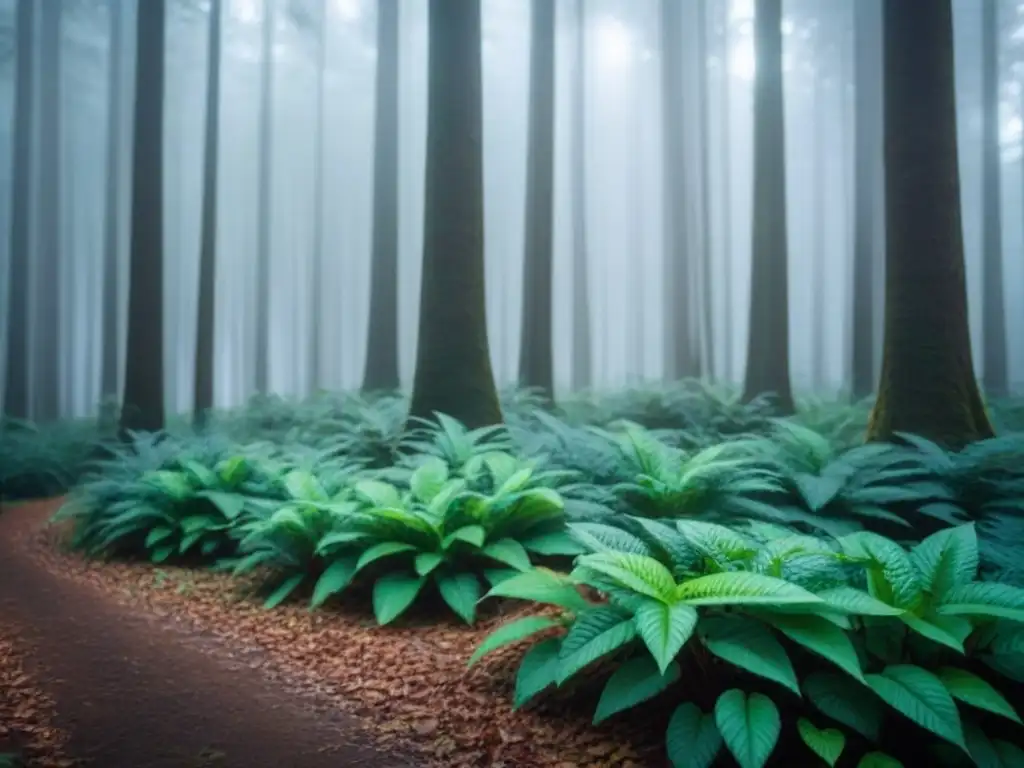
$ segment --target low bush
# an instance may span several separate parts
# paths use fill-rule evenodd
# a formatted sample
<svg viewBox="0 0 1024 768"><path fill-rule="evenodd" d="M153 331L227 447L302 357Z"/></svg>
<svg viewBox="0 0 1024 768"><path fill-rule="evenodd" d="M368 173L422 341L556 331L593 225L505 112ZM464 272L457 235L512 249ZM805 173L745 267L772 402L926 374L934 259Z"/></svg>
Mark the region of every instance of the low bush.
<svg viewBox="0 0 1024 768"><path fill-rule="evenodd" d="M909 551L879 535L860 531L832 542L756 526L748 531L685 520L674 529L661 524L645 538L610 529L605 538L585 529L576 537L589 547L568 577L544 570L529 571L496 585L487 595L528 600L560 607L561 616L528 616L498 629L483 643L470 663L505 645L544 632L519 663L513 704L520 708L548 691L595 672L595 663L613 657L617 663L596 703L595 724L663 694L678 701L665 738L671 764L707 768L726 749L742 768L759 768L767 763L787 729L797 735L806 749L833 766L846 751L860 757L860 765L896 764L890 754L914 760L916 743L902 723L912 723L932 749L935 764L1010 765L1022 759L1018 712L996 687L1024 674L1018 643L1024 638L1024 589L977 581L978 547L973 524L937 531ZM599 597L583 598L581 586ZM1012 762L992 762L998 754Z"/></svg>

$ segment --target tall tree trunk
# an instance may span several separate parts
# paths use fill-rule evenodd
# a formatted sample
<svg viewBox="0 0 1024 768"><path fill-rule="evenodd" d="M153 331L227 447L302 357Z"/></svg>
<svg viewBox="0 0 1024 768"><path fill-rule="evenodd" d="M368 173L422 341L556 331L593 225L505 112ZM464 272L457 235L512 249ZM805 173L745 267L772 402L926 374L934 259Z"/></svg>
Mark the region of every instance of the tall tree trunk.
<svg viewBox="0 0 1024 768"><path fill-rule="evenodd" d="M482 129L481 15L480 0L429 0L428 108L423 267L417 358L410 412L411 417L431 418L435 412L446 413L472 427L501 423L502 417L489 355L485 298Z"/></svg>
<svg viewBox="0 0 1024 768"><path fill-rule="evenodd" d="M109 0L108 7L110 29L109 36L107 146L105 198L104 253L102 290L101 397L106 402L116 401L119 391L118 359L119 345L118 308L118 281L121 235L120 220L121 203L122 133L122 89L124 62L123 25L123 3L119 0Z"/></svg>
<svg viewBox="0 0 1024 768"><path fill-rule="evenodd" d="M257 282L256 323L255 389L258 394L265 395L269 390L270 313L271 293L270 265L271 254L272 178L272 145L274 102L273 92L276 12L277 6L275 0L264 0L263 9L261 95L259 123L259 156L257 256Z"/></svg>
<svg viewBox="0 0 1024 768"><path fill-rule="evenodd" d="M666 362L667 379L677 380L698 374L699 361L694 349L692 298L695 294L691 284L692 271L683 223L686 219L686 165L684 133L687 118L683 97L683 50L679 38L682 29L683 7L677 0L661 0L660 11L662 112L664 218L664 234L665 240L664 267Z"/></svg>
<svg viewBox="0 0 1024 768"><path fill-rule="evenodd" d="M62 137L62 29L63 3L39 2L41 64L39 82L39 180L36 209L39 213L36 237L34 300L31 342L34 360L32 384L33 414L37 420L55 419L60 415L60 322L63 314L60 304L60 292L62 215L61 172L63 152Z"/></svg>
<svg viewBox="0 0 1024 768"><path fill-rule="evenodd" d="M29 378L29 292L31 269L30 234L31 160L33 128L32 111L35 77L35 39L34 18L37 0L19 0L16 8L15 35L16 52L13 115L11 227L6 360L3 413L11 418L27 419L30 415Z"/></svg>
<svg viewBox="0 0 1024 768"><path fill-rule="evenodd" d="M314 210L310 315L311 321L311 346L309 358L309 383L312 390L317 392L323 385L322 343L324 339L322 314L323 300L324 244L323 230L324 226L324 141L325 137L324 120L326 92L327 45L329 0L321 0L319 33L317 52L317 67L314 152Z"/></svg>
<svg viewBox="0 0 1024 768"><path fill-rule="evenodd" d="M974 377L968 319L961 219L954 78L953 26L951 0L883 0L884 117L887 243L885 325L882 369L878 395L868 429L868 439L888 439L898 432L914 433L955 448L993 434Z"/></svg>
<svg viewBox="0 0 1024 768"><path fill-rule="evenodd" d="M639 62L634 55L631 72L633 78L631 114L629 121L631 132L628 142L634 148L629 161L629 180L624 188L625 196L630 209L628 253L634 267L628 270L628 279L633 307L627 329L633 333L627 344L632 353L631 369L629 379L640 384L645 380L646 359L645 350L646 340L644 271L641 266L644 262L644 250L645 232L644 221L645 203L643 169L644 160L643 141L643 87L638 70Z"/></svg>
<svg viewBox="0 0 1024 768"><path fill-rule="evenodd" d="M519 385L536 389L541 397L549 402L553 401L554 383L552 338L553 330L553 275L554 133L555 107L555 40L556 28L555 5L549 0L533 0L531 13L530 82L525 214L523 294L519 373Z"/></svg>
<svg viewBox="0 0 1024 768"><path fill-rule="evenodd" d="M824 302L826 250L827 246L826 225L827 163L825 133L827 128L824 120L826 101L823 92L824 63L826 54L823 26L825 22L824 13L820 13L814 41L816 67L812 96L812 113L811 120L814 179L813 247L808 268L811 293L810 309L811 357L811 372L812 388L816 393L824 386L825 374L825 309Z"/></svg>
<svg viewBox="0 0 1024 768"><path fill-rule="evenodd" d="M852 395L858 399L868 397L875 389L875 316L876 308L875 285L876 276L875 207L876 190L880 191L876 171L876 158L883 152L880 130L882 119L874 95L881 64L880 36L878 26L879 0L859 0L854 6L854 68L856 108L854 114L854 199L853 222L854 230L852 336Z"/></svg>
<svg viewBox="0 0 1024 768"><path fill-rule="evenodd" d="M210 10L207 68L206 117L204 147L203 205L201 227L201 242L195 370L195 399L193 419L197 430L205 427L209 410L213 407L214 389L214 360L216 325L216 239L218 208L219 120L221 68L222 0L212 0Z"/></svg>
<svg viewBox="0 0 1024 768"><path fill-rule="evenodd" d="M398 185L399 121L399 41L400 5L396 3L381 3L378 7L375 147L374 160L373 234L371 287L367 353L363 384L365 391L396 390L400 385L398 350L398 238L399 216Z"/></svg>
<svg viewBox="0 0 1024 768"><path fill-rule="evenodd" d="M789 375L788 290L788 251L786 216L786 188L781 16L782 0L757 0L754 36L757 63L754 81L754 175L750 297L750 315L746 370L743 400L748 401L762 395L770 396L776 410L783 415L795 411Z"/></svg>
<svg viewBox="0 0 1024 768"><path fill-rule="evenodd" d="M572 224L574 233L572 263L573 285L573 339L571 369L571 389L577 391L590 388L592 384L592 355L586 203L586 130L585 101L586 75L586 21L585 0L576 0L576 21L577 43L572 86L572 121L573 127L572 170Z"/></svg>
<svg viewBox="0 0 1024 768"><path fill-rule="evenodd" d="M700 125L699 139L700 143L700 176L701 248L698 266L701 290L699 305L701 312L701 347L704 353L701 365L702 374L713 378L716 370L716 353L714 341L714 327L712 265L710 158L708 86L708 31L707 0L696 0L696 18L697 34L696 53L698 65L697 90L697 109Z"/></svg>
<svg viewBox="0 0 1024 768"><path fill-rule="evenodd" d="M139 4L137 16L137 58L134 95L134 125L135 135L133 153L128 332L124 403L121 416L122 435L128 430L160 431L165 425L163 338L163 123L164 99L166 0L147 0Z"/></svg>
<svg viewBox="0 0 1024 768"><path fill-rule="evenodd" d="M734 306L734 269L732 231L732 172L731 143L732 132L731 103L732 83L729 68L723 65L720 70L723 86L721 90L721 133L724 138L722 150L722 178L721 182L723 206L722 216L723 304L723 338L722 357L724 361L723 376L726 381L732 382L735 365L734 342L735 331ZM732 49L729 3L719 3L723 29L719 52L719 61L728 61L729 53Z"/></svg>
<svg viewBox="0 0 1024 768"><path fill-rule="evenodd" d="M982 0L982 121L983 126L982 201L983 223L983 297L982 301L983 339L983 371L982 382L985 393L991 396L1006 396L1008 389L1006 313L1003 280L1002 213L1000 182L1001 164L999 138L999 3L995 0Z"/></svg>

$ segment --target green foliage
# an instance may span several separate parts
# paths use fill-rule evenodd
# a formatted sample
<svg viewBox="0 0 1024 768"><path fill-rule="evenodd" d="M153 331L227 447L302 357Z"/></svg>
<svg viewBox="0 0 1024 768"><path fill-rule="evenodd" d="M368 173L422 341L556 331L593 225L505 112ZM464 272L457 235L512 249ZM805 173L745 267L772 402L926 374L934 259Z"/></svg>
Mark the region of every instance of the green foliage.
<svg viewBox="0 0 1024 768"><path fill-rule="evenodd" d="M793 729L806 750L833 766L849 748L858 751L864 764L879 766L906 747L889 725L912 724L923 737L983 764L967 743L970 732L978 750L986 748L991 718L1020 726L1020 717L999 688L1024 673L1024 589L977 580L978 544L973 524L942 529L909 550L878 534L860 531L833 540L781 535L755 547L753 536L766 533L757 525L744 531L684 519L644 537L613 528L598 530L586 523L570 526L590 552L579 557L569 577L536 570L499 585L488 594L559 605L561 617L525 618L490 635L471 662L501 646L551 630L523 659L514 700L520 707L547 691L609 667L613 670L596 705L595 723L661 694L686 697L672 716L665 743L673 766L710 766L724 746L741 767L759 768L768 762L786 729ZM980 674L977 662L985 663L994 674ZM686 686L672 687L687 669ZM600 597L583 601L581 588Z"/></svg>

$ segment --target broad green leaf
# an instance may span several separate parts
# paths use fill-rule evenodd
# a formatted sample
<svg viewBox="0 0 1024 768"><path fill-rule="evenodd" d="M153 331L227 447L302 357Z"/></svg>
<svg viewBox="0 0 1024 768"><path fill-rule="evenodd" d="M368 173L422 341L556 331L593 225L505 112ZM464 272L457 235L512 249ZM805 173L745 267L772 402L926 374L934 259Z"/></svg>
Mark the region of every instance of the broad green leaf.
<svg viewBox="0 0 1024 768"><path fill-rule="evenodd" d="M360 571L372 563L380 559L394 555L408 552L415 551L416 547L408 543L392 541L386 541L375 545L364 551L360 556L357 562L356 571Z"/></svg>
<svg viewBox="0 0 1024 768"><path fill-rule="evenodd" d="M857 764L857 768L905 768L899 760L884 753L875 751L865 754Z"/></svg>
<svg viewBox="0 0 1024 768"><path fill-rule="evenodd" d="M410 479L410 489L418 501L428 505L438 494L448 480L449 472L447 464L438 457L428 457L413 473Z"/></svg>
<svg viewBox="0 0 1024 768"><path fill-rule="evenodd" d="M910 613L905 613L900 618L910 629L933 642L943 645L961 654L965 653L962 641L950 633L943 627L929 620Z"/></svg>
<svg viewBox="0 0 1024 768"><path fill-rule="evenodd" d="M879 737L884 715L883 706L870 690L845 675L834 673L813 673L804 679L802 687L807 699L823 714L861 734L870 741L877 742Z"/></svg>
<svg viewBox="0 0 1024 768"><path fill-rule="evenodd" d="M791 662L785 650L767 627L751 619L738 616L716 616L702 619L697 630L706 648L720 658L752 673L778 683L800 696L799 684Z"/></svg>
<svg viewBox="0 0 1024 768"><path fill-rule="evenodd" d="M991 739L976 725L966 721L964 725L965 738L970 756L979 768L1024 768L1024 750L1009 742L999 739Z"/></svg>
<svg viewBox="0 0 1024 768"><path fill-rule="evenodd" d="M631 617L612 606L604 605L579 613L562 642L560 660L556 680L560 686L578 672L593 662L621 648L637 637L637 629Z"/></svg>
<svg viewBox="0 0 1024 768"><path fill-rule="evenodd" d="M755 692L748 696L740 689L731 689L720 695L715 705L715 722L727 747L741 768L762 768L767 762L775 748L781 731L781 720L777 707L767 696Z"/></svg>
<svg viewBox="0 0 1024 768"><path fill-rule="evenodd" d="M473 624L475 617L476 605L480 597L481 586L476 574L463 572L454 574L439 573L435 578L441 596L454 612L468 624Z"/></svg>
<svg viewBox="0 0 1024 768"><path fill-rule="evenodd" d="M555 605L574 612L586 611L593 605L581 595L572 581L565 577L545 568L535 568L530 571L520 573L496 583L484 597L504 597Z"/></svg>
<svg viewBox="0 0 1024 768"><path fill-rule="evenodd" d="M937 609L940 614L953 615L980 616L1007 619L1013 621L1024 622L1024 589L994 582L974 582L969 584L957 586L948 590Z"/></svg>
<svg viewBox="0 0 1024 768"><path fill-rule="evenodd" d="M312 608L318 607L332 596L342 591L349 585L356 570L356 557L346 557L335 560L323 571L314 588L311 603Z"/></svg>
<svg viewBox="0 0 1024 768"><path fill-rule="evenodd" d="M525 548L517 540L506 538L488 544L481 550L481 554L505 564L519 571L528 571L531 567L529 555Z"/></svg>
<svg viewBox="0 0 1024 768"><path fill-rule="evenodd" d="M869 616L897 616L903 614L904 610L884 602L861 590L847 586L841 586L821 591L817 593L829 608L849 614Z"/></svg>
<svg viewBox="0 0 1024 768"><path fill-rule="evenodd" d="M402 573L390 573L379 578L375 583L373 589L373 606L376 619L379 625L386 625L402 614L415 600L426 581L425 577L414 576Z"/></svg>
<svg viewBox="0 0 1024 768"><path fill-rule="evenodd" d="M653 552L648 544L638 537L617 527L600 523L575 523L568 526L569 535L589 551L596 553L605 552L616 552L631 553L641 555L652 556Z"/></svg>
<svg viewBox="0 0 1024 768"><path fill-rule="evenodd" d="M558 619L545 616L528 616L503 625L488 636L480 645L471 657L467 666L472 666L485 655L505 646L512 644L538 633L554 627L561 626L562 622Z"/></svg>
<svg viewBox="0 0 1024 768"><path fill-rule="evenodd" d="M556 675L559 664L559 652L562 638L549 638L534 645L525 654L518 669L515 684L514 709L519 709L547 688L555 684Z"/></svg>
<svg viewBox="0 0 1024 768"><path fill-rule="evenodd" d="M458 529L445 537L442 544L443 548L447 549L451 548L453 544L460 541L470 544L476 547L482 547L486 536L486 531L482 526L476 525L470 525Z"/></svg>
<svg viewBox="0 0 1024 768"><path fill-rule="evenodd" d="M1011 704L993 686L983 679L971 673L961 669L950 667L944 667L938 670L938 677L949 692L954 698L972 706L1009 719L1020 724L1021 720Z"/></svg>
<svg viewBox="0 0 1024 768"><path fill-rule="evenodd" d="M444 562L444 555L434 552L423 552L416 555L414 562L414 569L418 575L423 576L429 575L440 565Z"/></svg>
<svg viewBox="0 0 1024 768"><path fill-rule="evenodd" d="M371 479L364 479L355 483L354 490L358 495L364 497L373 507L401 507L401 495L397 488L387 483Z"/></svg>
<svg viewBox="0 0 1024 768"><path fill-rule="evenodd" d="M598 573L623 587L662 602L673 601L673 596L676 589L676 582L667 568L655 559L641 555L625 553L599 553L580 557L577 561L577 569L574 574L580 573L579 569L585 569Z"/></svg>
<svg viewBox="0 0 1024 768"><path fill-rule="evenodd" d="M693 634L698 621L698 611L691 606L680 603L668 604L653 600L647 600L636 612L633 620L637 631L658 665L660 671L664 672Z"/></svg>
<svg viewBox="0 0 1024 768"><path fill-rule="evenodd" d="M952 697L938 677L923 668L911 665L890 665L880 674L870 674L866 676L868 684L875 693L895 710L932 733L966 750L959 714Z"/></svg>
<svg viewBox="0 0 1024 768"><path fill-rule="evenodd" d="M148 550L173 535L174 531L170 528L165 526L158 526L151 529L147 535L145 541L145 546Z"/></svg>
<svg viewBox="0 0 1024 768"><path fill-rule="evenodd" d="M239 494L210 490L200 492L197 496L209 500L220 512L227 519L233 521L237 519L243 511L247 500L245 496Z"/></svg>
<svg viewBox="0 0 1024 768"><path fill-rule="evenodd" d="M297 469L288 472L283 479L283 483L290 498L297 501L327 501L327 495L317 478L310 472Z"/></svg>
<svg viewBox="0 0 1024 768"><path fill-rule="evenodd" d="M806 718L799 718L797 723L798 731L805 745L830 766L834 766L839 759L845 747L846 739L842 732L834 728L819 729Z"/></svg>
<svg viewBox="0 0 1024 768"><path fill-rule="evenodd" d="M766 620L792 641L810 650L829 661L862 683L865 682L859 659L854 646L848 634L822 617L815 616L787 615L767 615Z"/></svg>
<svg viewBox="0 0 1024 768"><path fill-rule="evenodd" d="M675 591L675 599L693 605L808 605L821 604L823 600L808 591L781 579L749 572L723 572L695 578L679 584Z"/></svg>
<svg viewBox="0 0 1024 768"><path fill-rule="evenodd" d="M920 602L922 590L921 578L908 553L896 542L874 533L866 531L859 531L841 538L840 543L847 556L864 560L872 564L868 568L869 587L872 595L884 602L909 610L915 608Z"/></svg>
<svg viewBox="0 0 1024 768"><path fill-rule="evenodd" d="M661 672L652 658L647 655L629 660L614 672L603 689L593 720L595 725L622 711L633 707L658 695L668 688L680 678L681 672L679 665L675 663L671 664L665 672Z"/></svg>
<svg viewBox="0 0 1024 768"><path fill-rule="evenodd" d="M305 573L299 573L291 576L283 581L266 599L263 605L264 609L269 610L275 608L288 598L295 589L301 584L305 577Z"/></svg>
<svg viewBox="0 0 1024 768"><path fill-rule="evenodd" d="M710 768L714 763L721 749L723 742L713 714L702 712L694 703L688 702L677 707L670 720L666 735L666 749L673 768Z"/></svg>
<svg viewBox="0 0 1024 768"><path fill-rule="evenodd" d="M927 537L911 550L911 558L921 574L924 588L940 600L952 588L973 582L976 577L979 565L978 541L974 524L969 523L941 530Z"/></svg>
<svg viewBox="0 0 1024 768"><path fill-rule="evenodd" d="M539 555L552 556L575 556L588 551L582 546L565 530L531 537L522 541L523 546L529 551Z"/></svg>

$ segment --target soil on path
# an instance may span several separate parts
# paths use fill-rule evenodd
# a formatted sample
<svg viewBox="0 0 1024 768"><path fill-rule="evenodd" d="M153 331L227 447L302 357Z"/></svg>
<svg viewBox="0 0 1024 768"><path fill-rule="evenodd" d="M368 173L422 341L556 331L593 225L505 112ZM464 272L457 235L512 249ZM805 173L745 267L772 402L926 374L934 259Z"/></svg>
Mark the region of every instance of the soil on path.
<svg viewBox="0 0 1024 768"><path fill-rule="evenodd" d="M158 618L134 612L94 589L49 571L31 555L30 540L55 510L56 502L46 501L5 508L0 516L0 614L19 634L41 688L55 700L58 725L69 732L68 752L99 768L341 768L345 766L397 767L409 763L371 751L354 722L340 713L317 711L299 697L279 689L249 669L235 670L201 650Z"/></svg>

